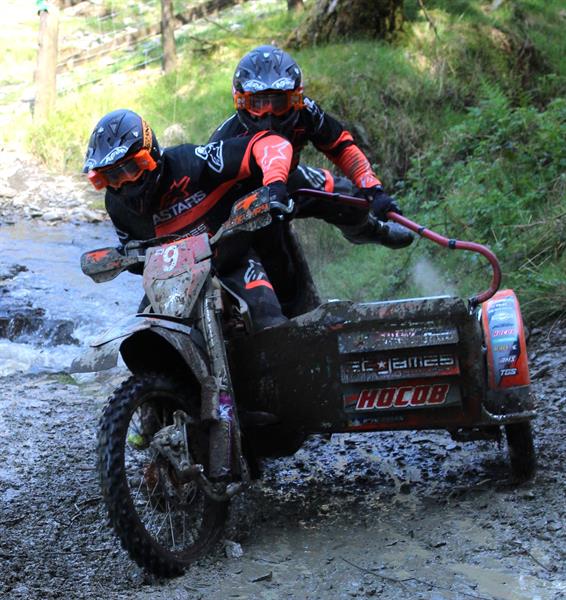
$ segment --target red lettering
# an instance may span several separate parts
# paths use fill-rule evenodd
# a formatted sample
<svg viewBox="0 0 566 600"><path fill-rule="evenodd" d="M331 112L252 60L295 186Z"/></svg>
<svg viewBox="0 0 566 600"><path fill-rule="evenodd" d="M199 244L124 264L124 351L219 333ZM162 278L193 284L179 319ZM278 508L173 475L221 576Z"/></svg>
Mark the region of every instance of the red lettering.
<svg viewBox="0 0 566 600"><path fill-rule="evenodd" d="M394 405L400 407L407 406L409 402L408 399L405 399L405 394L411 392L413 389L413 387L402 387L397 389L398 391L395 400Z"/></svg>
<svg viewBox="0 0 566 600"><path fill-rule="evenodd" d="M387 409L393 407L399 407L433 405L443 404L447 399L448 393L450 389L450 384L435 384L433 385L426 385L394 387L375 389L364 389L359 393L356 404L356 410ZM508 374L502 372L513 371L513 369L501 369L501 375Z"/></svg>
<svg viewBox="0 0 566 600"><path fill-rule="evenodd" d="M428 404L441 404L445 402L448 392L449 388L450 388L449 384L436 384L438 385L433 385L431 391L430 396L428 400Z"/></svg>
<svg viewBox="0 0 566 600"><path fill-rule="evenodd" d="M426 404L430 389L431 389L429 385L425 385L423 386L417 386L414 390L413 395L411 399L411 405L422 405Z"/></svg>
<svg viewBox="0 0 566 600"><path fill-rule="evenodd" d="M362 390L359 395L356 407L357 410L361 410L372 409L374 405L377 394L377 390Z"/></svg>
<svg viewBox="0 0 566 600"><path fill-rule="evenodd" d="M386 408L390 407L393 401L394 395L395 397L396 388L385 388L381 390L376 405L377 408Z"/></svg>

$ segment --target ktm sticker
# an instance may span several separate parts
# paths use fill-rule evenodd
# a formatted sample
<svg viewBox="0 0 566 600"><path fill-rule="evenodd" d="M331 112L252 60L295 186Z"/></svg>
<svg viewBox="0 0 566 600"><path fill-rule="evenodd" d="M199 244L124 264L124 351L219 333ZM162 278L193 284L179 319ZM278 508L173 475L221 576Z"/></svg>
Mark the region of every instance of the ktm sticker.
<svg viewBox="0 0 566 600"><path fill-rule="evenodd" d="M370 410L379 410L397 408L432 406L442 405L446 402L450 388L450 384L425 384L423 385L389 387L377 389L365 389L360 392L357 398L355 406L355 410L361 411Z"/></svg>

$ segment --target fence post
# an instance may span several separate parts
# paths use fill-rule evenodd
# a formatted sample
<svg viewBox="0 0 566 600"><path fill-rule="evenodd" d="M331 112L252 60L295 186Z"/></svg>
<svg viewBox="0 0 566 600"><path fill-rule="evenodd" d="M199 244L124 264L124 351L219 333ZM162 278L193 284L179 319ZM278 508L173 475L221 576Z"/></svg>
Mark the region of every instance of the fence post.
<svg viewBox="0 0 566 600"><path fill-rule="evenodd" d="M174 33L175 27L175 20L173 12L173 4L172 0L161 0L161 32L162 40L163 62L163 68L166 74L174 70L176 66L176 49Z"/></svg>
<svg viewBox="0 0 566 600"><path fill-rule="evenodd" d="M43 0L36 0L36 6L40 21L38 44L37 66L35 73L35 99L33 105L33 114L34 122L39 123L46 120L54 106L56 95L56 75L57 59L58 29L59 19L58 8L54 3Z"/></svg>

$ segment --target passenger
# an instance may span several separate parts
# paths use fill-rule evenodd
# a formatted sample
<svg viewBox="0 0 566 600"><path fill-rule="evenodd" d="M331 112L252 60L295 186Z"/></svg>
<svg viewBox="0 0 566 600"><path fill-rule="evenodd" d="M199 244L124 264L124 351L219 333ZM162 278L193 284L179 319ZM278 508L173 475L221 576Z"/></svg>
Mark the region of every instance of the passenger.
<svg viewBox="0 0 566 600"><path fill-rule="evenodd" d="M311 212L331 223L339 225L346 237L355 243L372 241L396 250L411 245L413 234L401 225L391 222L382 228L376 221L387 221L386 212L400 212L397 204L384 190L381 182L372 169L369 160L355 143L352 136L337 119L324 112L318 103L303 95L303 81L301 69L289 54L274 46L264 45L253 49L241 59L234 73L232 91L236 112L216 129L209 141L218 141L240 136L248 136L263 130L272 130L292 142L293 156L287 189L292 195L299 187L340 192L367 198L371 204L370 218L361 218L358 210L345 219L344 210L341 215L334 206L326 207L319 202L302 199L297 216L313 216ZM346 177L335 177L327 170L299 165L301 151L309 141L342 171Z"/></svg>

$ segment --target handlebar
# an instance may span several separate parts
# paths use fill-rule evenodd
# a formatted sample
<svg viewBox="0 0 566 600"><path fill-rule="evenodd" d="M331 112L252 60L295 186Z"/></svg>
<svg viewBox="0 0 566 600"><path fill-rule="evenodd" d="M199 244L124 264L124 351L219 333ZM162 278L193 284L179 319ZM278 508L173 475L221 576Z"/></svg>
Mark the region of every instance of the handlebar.
<svg viewBox="0 0 566 600"><path fill-rule="evenodd" d="M488 260L492 268L492 280L488 289L469 298L469 307L474 308L492 297L498 291L501 281L501 270L499 262L495 254L485 246L478 243L447 238L433 231L428 229L397 213L391 211L387 213L387 218L409 229L418 235L428 239L439 245L452 250L461 250L479 253ZM365 199L337 193L302 188L293 193L297 196L302 195L329 200L333 200L342 205L368 210L369 202Z"/></svg>

